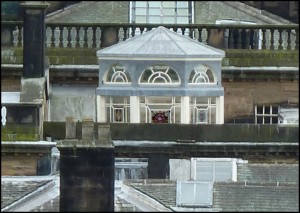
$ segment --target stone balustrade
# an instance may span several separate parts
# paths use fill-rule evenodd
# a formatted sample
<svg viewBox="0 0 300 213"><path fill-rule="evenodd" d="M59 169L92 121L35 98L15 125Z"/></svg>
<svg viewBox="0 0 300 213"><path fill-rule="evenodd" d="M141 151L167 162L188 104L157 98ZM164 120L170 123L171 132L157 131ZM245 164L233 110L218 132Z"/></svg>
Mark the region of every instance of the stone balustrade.
<svg viewBox="0 0 300 213"><path fill-rule="evenodd" d="M197 41L222 49L259 49L282 50L299 50L299 25L294 24L286 25L233 25L201 24L164 24L163 26L176 32L189 37ZM133 24L129 23L117 24L106 24L78 23L74 24L70 23L46 23L46 47L77 48L93 48L98 49L109 46L136 36L159 26L156 24ZM1 21L2 34L1 45L19 47L23 46L23 22L17 21Z"/></svg>

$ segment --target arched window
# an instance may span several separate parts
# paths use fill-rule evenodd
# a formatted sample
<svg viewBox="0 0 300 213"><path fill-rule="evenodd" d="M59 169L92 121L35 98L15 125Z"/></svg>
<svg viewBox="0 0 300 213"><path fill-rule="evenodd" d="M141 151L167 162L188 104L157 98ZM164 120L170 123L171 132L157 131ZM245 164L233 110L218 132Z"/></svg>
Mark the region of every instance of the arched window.
<svg viewBox="0 0 300 213"><path fill-rule="evenodd" d="M103 78L105 79L104 81L105 83L122 84L127 84L131 83L131 79L128 72L126 71L125 67L119 64L118 64L111 66L111 67L108 71L106 76Z"/></svg>
<svg viewBox="0 0 300 213"><path fill-rule="evenodd" d="M147 68L145 70L141 75L139 81L140 84L158 84L179 85L180 83L180 79L177 73L174 69L169 66L165 65L155 65Z"/></svg>
<svg viewBox="0 0 300 213"><path fill-rule="evenodd" d="M201 64L201 65L196 66L192 71L189 77L189 79L188 83L191 84L216 84L217 82L213 72L210 68L206 66Z"/></svg>

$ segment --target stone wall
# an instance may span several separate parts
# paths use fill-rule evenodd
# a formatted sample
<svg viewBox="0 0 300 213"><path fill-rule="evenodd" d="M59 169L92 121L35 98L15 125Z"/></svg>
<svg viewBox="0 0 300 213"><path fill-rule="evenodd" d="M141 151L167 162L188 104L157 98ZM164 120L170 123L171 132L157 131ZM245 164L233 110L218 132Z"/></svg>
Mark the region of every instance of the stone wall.
<svg viewBox="0 0 300 213"><path fill-rule="evenodd" d="M79 120L81 121L84 117L91 117L95 122L96 118L95 104L96 106L95 94L96 86L80 85L59 85L53 84L50 93L50 121L65 121L67 117L72 116L76 121Z"/></svg>
<svg viewBox="0 0 300 213"><path fill-rule="evenodd" d="M12 176L20 176L18 175L26 176L30 176L37 175L37 170L38 156L31 156L21 155L17 153L16 154L16 155L9 156L1 154L1 175Z"/></svg>
<svg viewBox="0 0 300 213"><path fill-rule="evenodd" d="M266 105L287 103L299 105L299 82L294 82L288 81L284 82L262 81L238 82L233 81L231 82L223 82L224 90L224 121L227 122L235 118L252 117L254 120L254 106L266 104Z"/></svg>

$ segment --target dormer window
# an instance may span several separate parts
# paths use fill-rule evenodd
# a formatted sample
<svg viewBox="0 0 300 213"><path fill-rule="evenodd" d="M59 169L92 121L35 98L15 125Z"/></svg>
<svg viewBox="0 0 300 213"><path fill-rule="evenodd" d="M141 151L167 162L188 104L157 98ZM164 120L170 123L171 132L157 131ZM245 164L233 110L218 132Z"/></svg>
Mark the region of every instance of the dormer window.
<svg viewBox="0 0 300 213"><path fill-rule="evenodd" d="M164 84L173 85L179 85L180 83L180 79L176 71L172 68L166 65L154 65L156 66L151 66L145 69L145 70L141 75L139 82L141 84L155 84L160 85Z"/></svg>
<svg viewBox="0 0 300 213"><path fill-rule="evenodd" d="M124 66L117 64L112 66L107 73L106 77L105 78L105 83L120 84L127 84L131 83L131 79L128 72L126 70Z"/></svg>
<svg viewBox="0 0 300 213"><path fill-rule="evenodd" d="M214 76L213 71L208 67L204 65L197 65L192 71L189 77L189 79L188 83L191 84L199 85L202 84L216 84L216 80Z"/></svg>

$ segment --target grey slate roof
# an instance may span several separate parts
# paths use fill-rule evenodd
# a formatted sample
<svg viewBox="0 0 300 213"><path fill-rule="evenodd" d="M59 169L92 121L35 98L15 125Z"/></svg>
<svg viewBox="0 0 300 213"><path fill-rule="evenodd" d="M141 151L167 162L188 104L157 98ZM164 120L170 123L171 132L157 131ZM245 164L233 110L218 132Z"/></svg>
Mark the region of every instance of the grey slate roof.
<svg viewBox="0 0 300 213"><path fill-rule="evenodd" d="M169 208L172 206L176 206L176 181L168 180L159 180L151 179L146 181L148 182L145 184L138 183L134 181L134 180L128 183L130 186L145 194L161 203L166 207Z"/></svg>
<svg viewBox="0 0 300 213"><path fill-rule="evenodd" d="M129 9L129 1L82 1L78 3L67 7L49 14L47 14L46 18L46 22L49 23L53 22L57 23L117 23L129 23L128 17L128 13L124 12Z"/></svg>
<svg viewBox="0 0 300 213"><path fill-rule="evenodd" d="M281 186L260 184L250 185L245 185L242 183L228 183L222 182L214 184L213 197L213 207L221 211L230 212L253 212L257 211L259 212L263 211L268 212L299 212L299 185L287 185Z"/></svg>
<svg viewBox="0 0 300 213"><path fill-rule="evenodd" d="M225 55L225 51L217 49L192 39L188 37L177 33L162 26L160 26L140 35L138 35L127 40L97 51L97 56L100 58L113 57L138 58L142 57L143 58L153 57L158 58L194 58L192 59L211 58L222 59Z"/></svg>
<svg viewBox="0 0 300 213"><path fill-rule="evenodd" d="M237 173L237 180L240 182L250 182L263 183L261 182L268 183L299 183L299 165L297 164L264 164L256 163L254 164L238 164Z"/></svg>
<svg viewBox="0 0 300 213"><path fill-rule="evenodd" d="M9 182L1 180L1 209L2 209L23 197L27 195L49 182L49 180L39 181L11 181Z"/></svg>

